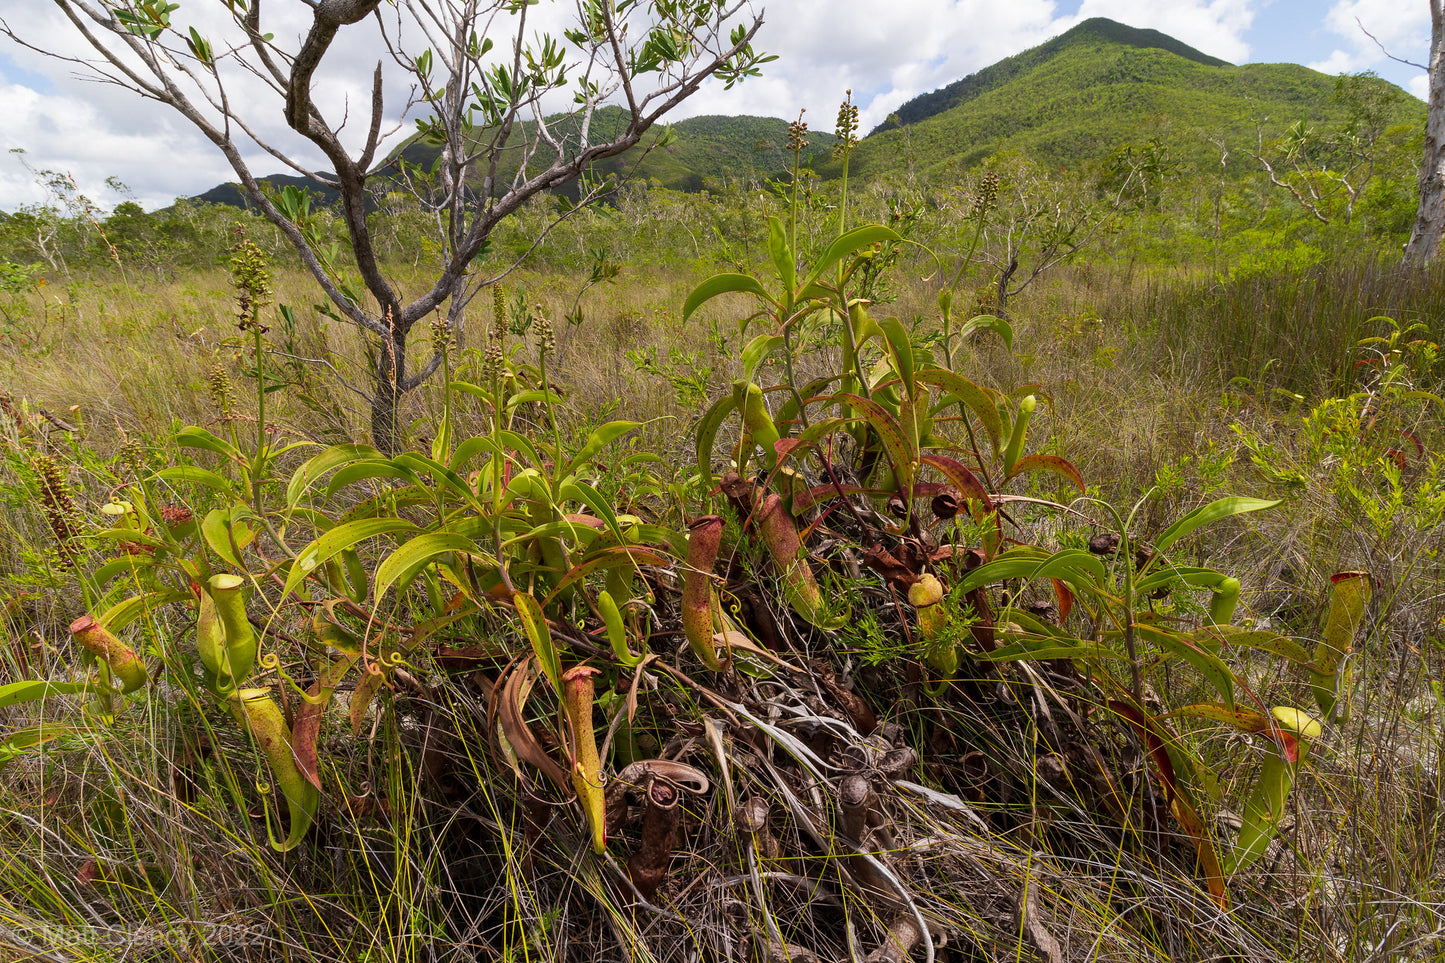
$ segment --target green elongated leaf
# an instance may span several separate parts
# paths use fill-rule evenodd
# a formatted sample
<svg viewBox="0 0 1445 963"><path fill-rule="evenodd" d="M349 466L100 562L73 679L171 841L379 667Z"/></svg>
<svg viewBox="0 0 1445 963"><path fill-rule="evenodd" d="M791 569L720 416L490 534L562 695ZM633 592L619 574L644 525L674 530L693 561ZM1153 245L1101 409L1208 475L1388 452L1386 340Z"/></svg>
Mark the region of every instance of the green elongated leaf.
<svg viewBox="0 0 1445 963"><path fill-rule="evenodd" d="M1000 416L996 394L946 369L935 367L926 367L917 371L915 376L918 381L937 387L949 394L934 407L934 414L951 404L960 403L976 416L992 443L993 453L998 456L1002 446L1003 424Z"/></svg>
<svg viewBox="0 0 1445 963"><path fill-rule="evenodd" d="M713 475L711 466L712 454L718 432L724 419L738 407L733 393L729 392L716 400L698 421L695 431L698 474L705 487L711 487Z"/></svg>
<svg viewBox="0 0 1445 963"><path fill-rule="evenodd" d="M492 438L483 436L470 438L458 445L449 462L449 466L453 471L461 473L472 460L480 454L486 453L494 457L505 458L505 454Z"/></svg>
<svg viewBox="0 0 1445 963"><path fill-rule="evenodd" d="M1190 636L1201 646L1219 646L1224 643L1234 646L1257 649L1267 653L1285 658L1307 668L1312 665L1312 654L1300 643L1290 638L1268 631L1249 631L1221 632L1214 628L1204 628Z"/></svg>
<svg viewBox="0 0 1445 963"><path fill-rule="evenodd" d="M798 394L786 392L778 409L775 421L778 426L786 426L800 419L800 398L803 405L811 405L833 382L838 381L840 376L833 376L816 378L808 383Z"/></svg>
<svg viewBox="0 0 1445 963"><path fill-rule="evenodd" d="M416 525L403 519L395 518L364 518L344 523L323 534L302 549L297 555L284 587L283 595L289 596L310 573L343 550L352 548L364 541L385 534L418 530ZM377 599L383 593L378 588Z"/></svg>
<svg viewBox="0 0 1445 963"><path fill-rule="evenodd" d="M20 753L36 748L55 739L78 731L75 727L56 723L44 723L13 730L0 738L0 768Z"/></svg>
<svg viewBox="0 0 1445 963"><path fill-rule="evenodd" d="M176 589L164 589L143 593L126 599L112 606L96 619L112 632L118 632L139 618L166 605L189 600L192 596L189 591Z"/></svg>
<svg viewBox="0 0 1445 963"><path fill-rule="evenodd" d="M621 538L619 521L610 503L591 485L573 480L567 480L559 488L559 497L565 501L573 501L580 502L590 508L616 537Z"/></svg>
<svg viewBox="0 0 1445 963"><path fill-rule="evenodd" d="M1135 591L1137 595L1144 596L1158 589L1177 584L1187 585L1193 588L1214 590L1230 577L1215 570L1188 566L1178 566L1157 570L1135 581Z"/></svg>
<svg viewBox="0 0 1445 963"><path fill-rule="evenodd" d="M153 559L144 553L139 555L123 554L116 558L111 560L93 571L91 577L96 585L103 587L113 579L120 575L129 575L134 577L137 572L153 567Z"/></svg>
<svg viewBox="0 0 1445 963"><path fill-rule="evenodd" d="M1170 526L1155 542L1156 558L1163 555L1179 540L1201 527L1230 516L1272 508L1280 504L1282 500L1267 500L1241 496L1231 496L1218 499L1189 513Z"/></svg>
<svg viewBox="0 0 1445 963"><path fill-rule="evenodd" d="M802 431L796 436L798 441L813 444L817 444L831 435L844 430L859 420L856 415L827 418L812 422L808 428Z"/></svg>
<svg viewBox="0 0 1445 963"><path fill-rule="evenodd" d="M31 680L12 683L0 687L0 709L18 704L56 696L83 694L98 691L94 686L86 683L52 682Z"/></svg>
<svg viewBox="0 0 1445 963"><path fill-rule="evenodd" d="M382 458L381 453L371 446L358 444L342 444L328 448L309 459L294 472L288 482L286 493L286 503L288 510L294 509L300 502L306 491L321 477L331 471L360 460Z"/></svg>
<svg viewBox="0 0 1445 963"><path fill-rule="evenodd" d="M992 662L1033 661L1052 659L1089 660L1109 659L1122 660L1127 658L1124 654L1099 644L1082 640L1067 640L1051 638L1030 637L1018 639L989 653L973 653L974 658Z"/></svg>
<svg viewBox="0 0 1445 963"><path fill-rule="evenodd" d="M749 275L729 273L714 276L700 283L689 295L684 304L683 317L684 322L703 304L712 299L726 293L748 293L756 295L772 305L776 305L757 279Z"/></svg>
<svg viewBox="0 0 1445 963"><path fill-rule="evenodd" d="M582 447L569 462L565 470L561 473L563 477L577 473L578 468L589 461L605 447L623 435L639 427L642 423L631 421L612 421L599 426L589 433L587 440Z"/></svg>
<svg viewBox="0 0 1445 963"><path fill-rule="evenodd" d="M778 277L782 283L784 291L793 292L796 282L796 266L794 253L788 244L786 232L781 220L775 216L771 216L768 221L769 229L769 253Z"/></svg>
<svg viewBox="0 0 1445 963"><path fill-rule="evenodd" d="M473 540L456 532L442 531L419 535L398 547L377 568L375 579L375 598L379 601L394 584L403 590L424 567L438 556L452 552L481 553Z"/></svg>
<svg viewBox="0 0 1445 963"><path fill-rule="evenodd" d="M507 412L513 412L523 405L531 403L547 405L558 405L564 402L563 397L552 391L541 389L530 389L519 391L507 396L504 407Z"/></svg>
<svg viewBox="0 0 1445 963"><path fill-rule="evenodd" d="M401 481L413 485L422 486L422 479L408 468L383 460L366 460L342 467L334 473L325 490L325 495L329 496L353 484L363 481L378 478L386 478Z"/></svg>
<svg viewBox="0 0 1445 963"><path fill-rule="evenodd" d="M203 428L190 425L177 432L174 439L179 446L208 450L243 464L247 464L247 459L234 445Z"/></svg>
<svg viewBox="0 0 1445 963"><path fill-rule="evenodd" d="M168 543L152 534L132 529L103 529L91 533L89 537L105 542L122 543L128 543L156 548L163 548L168 547Z"/></svg>
<svg viewBox="0 0 1445 963"><path fill-rule="evenodd" d="M743 365L743 381L755 381L757 371L776 348L784 343L784 339L781 335L769 334L760 334L752 339L744 348L740 355Z"/></svg>
<svg viewBox="0 0 1445 963"><path fill-rule="evenodd" d="M542 669L558 696L562 695L560 660L542 609L530 594L518 592L513 597L513 604Z"/></svg>
<svg viewBox="0 0 1445 963"><path fill-rule="evenodd" d="M406 453L393 459L394 464L416 471L424 471L432 477L437 486L452 492L475 511L480 513L486 510L464 478L437 460L415 453Z"/></svg>
<svg viewBox="0 0 1445 963"><path fill-rule="evenodd" d="M205 516L201 523L201 531L208 546L219 556L233 566L243 570L247 567L238 555L256 538L256 532L244 521L244 515L238 518L235 509L242 506L233 506L229 509L214 509Z"/></svg>
<svg viewBox="0 0 1445 963"><path fill-rule="evenodd" d="M896 231L881 225L866 225L843 234L824 251L801 286L805 291L818 281L821 277L841 259L870 247L876 243L889 241L900 242L904 240Z"/></svg>
<svg viewBox="0 0 1445 963"><path fill-rule="evenodd" d="M910 398L916 393L914 355L912 343L907 332L900 321L895 317L887 317L877 323L883 332L886 348L894 369L902 383L905 398Z"/></svg>
<svg viewBox="0 0 1445 963"><path fill-rule="evenodd" d="M526 546L540 539L551 538L567 538L583 549L590 549L594 543L604 536L604 532L583 524L565 519L556 520L533 526L523 524L505 525L503 531L510 536L502 543L501 548L506 551L518 546ZM466 520L459 520L448 529L473 538L493 533L490 525L477 532L474 526L460 524Z"/></svg>
<svg viewBox="0 0 1445 963"><path fill-rule="evenodd" d="M1236 706L1232 707L1214 703L1202 703L1183 706L1168 715L1179 716L1220 723L1247 733L1257 733L1264 732L1270 728L1270 720L1264 715L1253 709Z"/></svg>
<svg viewBox="0 0 1445 963"><path fill-rule="evenodd" d="M1041 550L1030 547L1025 547L1011 550L965 574L960 584L960 591L968 592L994 583L1013 578L1025 578L1049 556Z"/></svg>
<svg viewBox="0 0 1445 963"><path fill-rule="evenodd" d="M590 553L586 559L574 566L558 583L542 604L549 605L554 601L568 588L589 575L602 570L624 566L631 568L644 564L662 566L674 564L677 560L642 546L613 546Z"/></svg>
<svg viewBox="0 0 1445 963"><path fill-rule="evenodd" d="M874 400L851 394L843 393L832 396L836 400L859 412L879 436L889 456L900 491L911 492L913 480L919 460L919 452L907 439L890 413Z"/></svg>
<svg viewBox="0 0 1445 963"><path fill-rule="evenodd" d="M234 482L210 470L194 465L177 465L162 469L156 473L156 477L171 483L187 483L199 485L208 488L228 497L237 497L237 489Z"/></svg>
<svg viewBox="0 0 1445 963"><path fill-rule="evenodd" d="M1051 578L1066 582L1077 588L1095 588L1105 586L1107 581L1107 569L1101 558L1081 549L1064 549L1044 560L1026 577L1030 579Z"/></svg>
<svg viewBox="0 0 1445 963"><path fill-rule="evenodd" d="M1056 642L1072 644L1081 643L1092 645L1091 641L1078 639L1063 629L1020 608L1006 606L999 611L997 621L999 626L1006 626L1011 623L1021 629L1024 636L1054 640Z"/></svg>
<svg viewBox="0 0 1445 963"><path fill-rule="evenodd" d="M1133 626L1137 636L1157 646L1168 655L1181 659L1195 669L1219 694L1228 708L1234 708L1234 677L1228 666L1217 656L1194 644L1187 638L1145 623L1137 623Z"/></svg>
<svg viewBox="0 0 1445 963"><path fill-rule="evenodd" d="M1058 456L1043 454L1029 454L1018 459L1008 477L1012 478L1027 472L1042 470L1061 476L1076 486L1081 492L1087 489L1077 469L1068 461Z"/></svg>
<svg viewBox="0 0 1445 963"><path fill-rule="evenodd" d="M1013 335L1013 330L1010 324L1003 319L990 315L984 315L975 317L966 322L959 330L959 337L962 339L983 331L989 331L998 335L1003 340L1007 350L1012 351Z"/></svg>
<svg viewBox="0 0 1445 963"><path fill-rule="evenodd" d="M552 459L544 459L528 437L517 432L508 429L498 433L498 438L506 450L520 453L526 466L539 470L543 465Z"/></svg>

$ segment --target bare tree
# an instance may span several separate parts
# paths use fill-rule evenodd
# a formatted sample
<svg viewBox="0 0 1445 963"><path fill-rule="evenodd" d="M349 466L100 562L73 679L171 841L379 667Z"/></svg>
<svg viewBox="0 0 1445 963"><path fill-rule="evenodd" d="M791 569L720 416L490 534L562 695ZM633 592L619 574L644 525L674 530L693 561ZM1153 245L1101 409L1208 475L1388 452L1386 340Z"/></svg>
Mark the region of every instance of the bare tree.
<svg viewBox="0 0 1445 963"><path fill-rule="evenodd" d="M1445 0L1429 0L1432 20L1431 54L1429 60L1429 87L1423 156L1419 176L1420 196L1416 222L1404 251L1406 263L1422 264L1431 261L1439 254L1445 231Z"/></svg>
<svg viewBox="0 0 1445 963"><path fill-rule="evenodd" d="M747 0L581 0L539 8L534 0L289 0L262 8L262 0L217 0L229 11L223 31L207 33L180 22L179 4L165 0L52 0L95 55L66 58L102 79L174 108L224 154L254 205L283 232L340 313L374 342L370 423L374 440L385 451L398 447L397 402L436 370L437 357L409 371L406 337L419 320L443 309L454 332L461 330L470 299L495 279L474 265L497 225L534 196L575 180L592 164L637 146L649 128L715 76L731 86L769 60L750 47L762 20ZM430 288L407 303L379 264L367 218L368 184L386 168L384 90L409 89L406 108L394 115L415 120L423 137L441 148L434 184L419 198L432 209L441 243L441 263ZM370 19L388 52L372 72L368 124L360 140L345 131L348 116L327 116L312 93L329 50ZM344 283L316 230L308 230L309 206L295 193L269 198L242 153L252 145L340 195L339 208L369 301ZM261 134L265 110L279 107L287 125L323 155L330 172L317 171ZM266 30L302 8L311 21L294 50ZM573 21L560 38L536 29L531 21L559 6L570 9ZM625 121L594 140L594 120L607 103L621 106ZM44 38L22 36L1 18L0 34L51 57ZM564 121L544 115L544 106L569 89L573 104Z"/></svg>

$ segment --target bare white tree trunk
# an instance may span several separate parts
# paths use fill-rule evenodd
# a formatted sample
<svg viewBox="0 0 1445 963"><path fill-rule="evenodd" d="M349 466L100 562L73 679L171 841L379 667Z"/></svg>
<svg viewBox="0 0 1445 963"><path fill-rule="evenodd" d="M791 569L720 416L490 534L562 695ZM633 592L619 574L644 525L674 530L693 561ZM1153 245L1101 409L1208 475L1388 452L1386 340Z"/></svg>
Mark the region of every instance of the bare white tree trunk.
<svg viewBox="0 0 1445 963"><path fill-rule="evenodd" d="M1428 109L1423 157L1419 179L1420 197L1416 222L1404 252L1405 262L1413 264L1423 264L1432 260L1439 254L1445 231L1445 0L1429 0L1432 19L1432 35L1429 77Z"/></svg>

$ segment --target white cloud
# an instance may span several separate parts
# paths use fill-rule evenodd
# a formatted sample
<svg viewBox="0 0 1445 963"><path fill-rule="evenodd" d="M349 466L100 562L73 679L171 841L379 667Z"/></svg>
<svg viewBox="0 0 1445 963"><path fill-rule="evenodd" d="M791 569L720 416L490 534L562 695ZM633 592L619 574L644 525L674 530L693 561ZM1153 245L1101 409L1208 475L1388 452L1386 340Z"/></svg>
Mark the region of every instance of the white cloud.
<svg viewBox="0 0 1445 963"><path fill-rule="evenodd" d="M1313 70L1332 75L1357 71L1361 69L1358 65L1358 55L1337 48L1324 60L1312 62L1307 65Z"/></svg>
<svg viewBox="0 0 1445 963"><path fill-rule="evenodd" d="M1392 56L1421 63L1427 62L1430 25L1428 5L1413 0L1336 0L1324 18L1325 27L1340 38L1343 47L1335 49L1327 59L1309 64L1312 68L1329 73L1355 72L1378 68Z"/></svg>
<svg viewBox="0 0 1445 963"><path fill-rule="evenodd" d="M1132 0L1083 0L1075 21L1093 17L1107 17L1135 27L1156 29L1186 43L1207 54L1235 63L1241 63L1249 58L1250 48L1244 37L1253 22L1257 0Z"/></svg>

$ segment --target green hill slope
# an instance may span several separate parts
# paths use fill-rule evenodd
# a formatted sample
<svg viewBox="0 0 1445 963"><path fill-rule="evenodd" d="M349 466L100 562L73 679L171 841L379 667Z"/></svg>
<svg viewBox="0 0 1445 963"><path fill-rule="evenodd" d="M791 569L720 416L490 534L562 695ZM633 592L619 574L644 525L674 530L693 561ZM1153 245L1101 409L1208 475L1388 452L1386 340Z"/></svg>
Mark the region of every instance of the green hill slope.
<svg viewBox="0 0 1445 963"><path fill-rule="evenodd" d="M1233 152L1253 143L1258 129L1272 138L1297 121L1321 128L1345 122L1349 109L1335 97L1336 78L1293 64L1235 66L1208 56L1164 34L1096 17L1037 47L1005 59L941 89L909 100L895 111L899 121L877 129L860 143L851 160L853 174L866 178L908 171L945 178L1002 151L1018 151L1050 166L1076 166L1103 159L1127 144L1138 144L1166 131L1175 158L1198 169L1218 168L1219 152L1211 143L1223 138ZM594 166L594 179L613 173L654 180L671 189L696 192L711 180L776 178L788 168L787 120L752 116L701 116L675 122L669 146L657 147L663 128L650 132L639 147ZM1422 124L1424 105L1380 79L1378 89L1396 95L1393 123ZM825 178L839 173L839 164L830 157L831 134L816 130L809 135L814 169ZM592 121L592 143L619 134L626 116L619 107L599 109ZM429 167L438 151L415 139L400 151L407 160ZM553 135L576 144L575 123L564 116L550 120ZM240 191L223 186L201 197L237 204ZM1230 169L1243 174L1251 165L1237 162ZM516 169L503 166L502 182Z"/></svg>
<svg viewBox="0 0 1445 963"><path fill-rule="evenodd" d="M1336 78L1293 64L1234 66L1204 55L1155 31L1141 31L1097 17L1042 45L1005 60L945 88L907 102L895 113L902 122L874 132L859 145L852 160L853 170L862 176L888 173L911 162L915 170L937 172L970 166L1000 151L1017 150L1049 165L1071 165L1108 156L1121 145L1140 142L1162 127L1194 134L1191 161L1208 163L1211 137L1223 136L1236 147L1252 141L1258 126L1271 136L1300 119L1312 126L1344 122L1347 109L1334 98ZM1423 104L1404 96L1397 107L1397 122L1414 122L1423 118Z"/></svg>
<svg viewBox="0 0 1445 963"><path fill-rule="evenodd" d="M648 133L636 148L593 165L594 179L611 173L660 182L666 188L683 191L700 191L709 180L775 177L781 175L792 161L785 149L788 122L772 117L708 115L689 118L672 124L670 143L664 147L657 146L668 128L658 127ZM619 107L604 107L592 117L589 133L592 144L620 136L626 122L626 113ZM578 140L576 120L565 116L549 118L550 132L566 146L575 146ZM429 167L439 151L415 140L401 151L408 161ZM824 153L832 143L831 135L810 138L812 153ZM506 182L515 170L515 162L504 163L498 179ZM543 151L536 160L543 166L552 159Z"/></svg>

